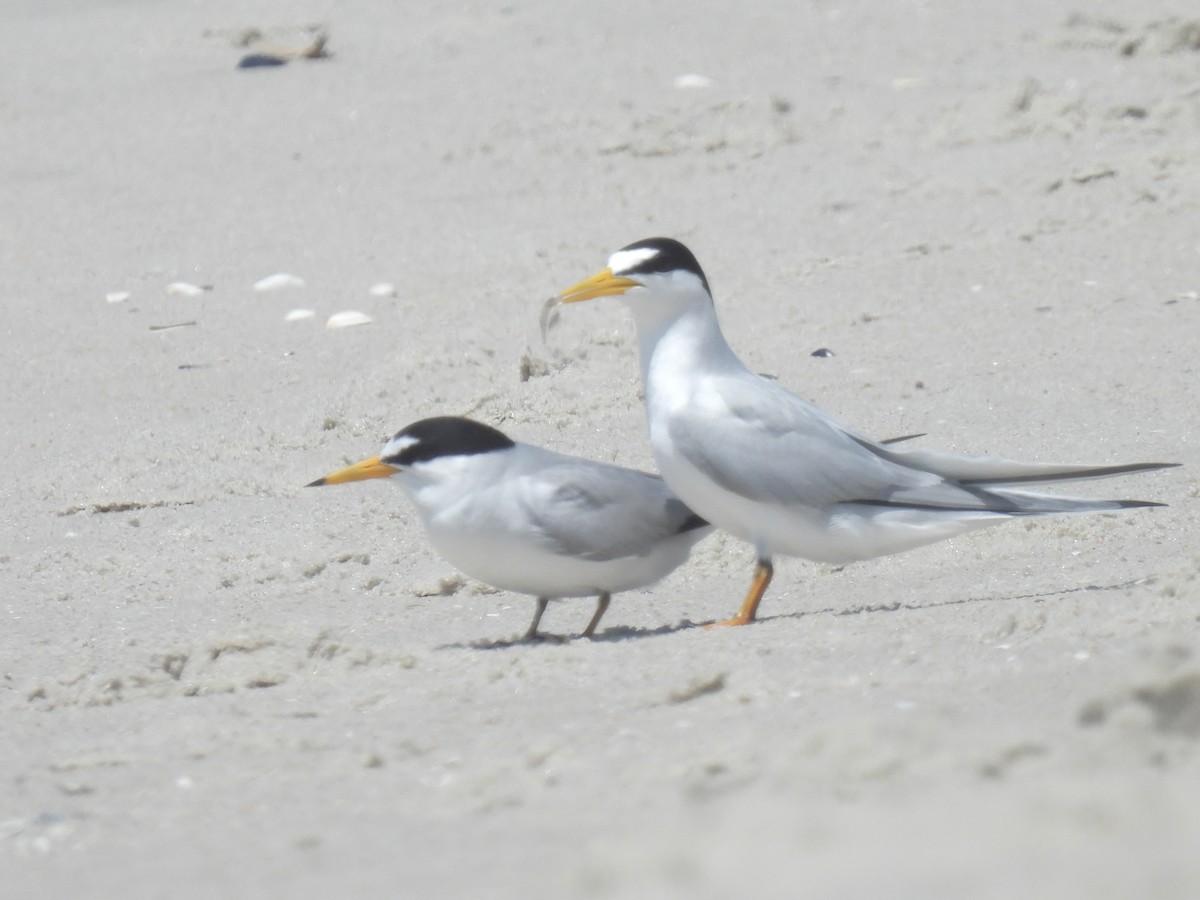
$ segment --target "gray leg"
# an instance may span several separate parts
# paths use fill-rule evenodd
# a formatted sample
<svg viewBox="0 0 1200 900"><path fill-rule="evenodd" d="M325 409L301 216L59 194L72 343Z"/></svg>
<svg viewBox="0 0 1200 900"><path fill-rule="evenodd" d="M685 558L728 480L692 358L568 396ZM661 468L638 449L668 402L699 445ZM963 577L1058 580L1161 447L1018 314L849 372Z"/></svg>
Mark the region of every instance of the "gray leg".
<svg viewBox="0 0 1200 900"><path fill-rule="evenodd" d="M584 637L592 638L596 628L608 608L611 598L610 592L603 592L599 595L596 609L589 623L582 633Z"/></svg>
<svg viewBox="0 0 1200 900"><path fill-rule="evenodd" d="M525 640L537 640L541 637L538 633L538 627L542 616L549 602L549 598L539 596L536 600L536 611L530 626L524 637Z"/></svg>

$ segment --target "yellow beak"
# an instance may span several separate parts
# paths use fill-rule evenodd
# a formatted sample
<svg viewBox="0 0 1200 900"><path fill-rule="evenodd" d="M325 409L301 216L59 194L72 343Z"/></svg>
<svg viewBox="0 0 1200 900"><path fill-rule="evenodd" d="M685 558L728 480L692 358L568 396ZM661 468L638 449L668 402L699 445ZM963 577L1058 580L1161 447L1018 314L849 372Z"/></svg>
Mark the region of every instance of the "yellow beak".
<svg viewBox="0 0 1200 900"><path fill-rule="evenodd" d="M559 298L562 303L569 303L585 301L605 296L620 295L634 287L640 286L639 282L614 275L611 269L607 268L561 292Z"/></svg>
<svg viewBox="0 0 1200 900"><path fill-rule="evenodd" d="M362 461L342 470L327 475L307 485L309 487L352 482L375 478L386 478L397 472L398 468L382 462L378 455Z"/></svg>

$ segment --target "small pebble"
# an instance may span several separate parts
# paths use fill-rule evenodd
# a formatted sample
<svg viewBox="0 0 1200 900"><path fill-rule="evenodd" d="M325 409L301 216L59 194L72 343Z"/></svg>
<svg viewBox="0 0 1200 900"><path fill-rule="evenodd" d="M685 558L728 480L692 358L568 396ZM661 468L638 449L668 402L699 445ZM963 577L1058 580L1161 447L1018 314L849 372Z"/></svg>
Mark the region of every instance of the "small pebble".
<svg viewBox="0 0 1200 900"><path fill-rule="evenodd" d="M288 288L300 288L305 286L304 280L298 276L288 273L277 273L265 277L259 280L254 284L253 289L259 292L273 291Z"/></svg>
<svg viewBox="0 0 1200 900"><path fill-rule="evenodd" d="M824 358L832 357L835 355L833 351L823 347L813 351L810 355L813 357Z"/></svg>
<svg viewBox="0 0 1200 900"><path fill-rule="evenodd" d="M262 67L276 67L285 65L287 60L279 56L263 53L249 54L241 58L237 67L243 69Z"/></svg>
<svg viewBox="0 0 1200 900"><path fill-rule="evenodd" d="M166 287L166 294L173 296L194 297L202 295L205 291L205 288L194 284L183 282L173 282Z"/></svg>
<svg viewBox="0 0 1200 900"><path fill-rule="evenodd" d="M394 284L387 282L380 282L370 287L368 293L374 297L396 297L398 292Z"/></svg>
<svg viewBox="0 0 1200 900"><path fill-rule="evenodd" d="M120 291L116 292L110 292L106 294L106 301L111 304L114 304L123 302L130 298L131 293L127 291Z"/></svg>
<svg viewBox="0 0 1200 900"><path fill-rule="evenodd" d="M368 324L374 320L371 317L361 312L350 310L335 313L327 320L325 328L330 329L336 329Z"/></svg>

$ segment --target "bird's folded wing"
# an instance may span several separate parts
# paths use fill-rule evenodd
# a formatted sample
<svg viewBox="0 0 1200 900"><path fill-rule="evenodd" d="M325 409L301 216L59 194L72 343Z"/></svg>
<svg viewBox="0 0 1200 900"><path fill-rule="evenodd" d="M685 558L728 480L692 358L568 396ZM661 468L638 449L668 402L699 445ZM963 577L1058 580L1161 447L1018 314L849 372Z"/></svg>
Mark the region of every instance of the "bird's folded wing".
<svg viewBox="0 0 1200 900"><path fill-rule="evenodd" d="M821 509L847 503L879 504L960 510L1008 509L1012 503L978 487L924 466L920 463L937 455L924 452L905 454L891 451L853 432L816 407L770 382L737 378L715 378L693 398L692 413L673 418L669 427L675 450L703 474L722 487L744 497L763 502Z"/></svg>
<svg viewBox="0 0 1200 900"><path fill-rule="evenodd" d="M695 396L689 415L673 417L669 427L675 450L706 476L726 489L749 499L779 504L823 508L846 503L878 504L947 510L1013 512L1025 509L1017 497L1002 490L1006 486L1114 476L1162 468L1170 464L1152 463L1112 466L1079 466L1020 462L923 450L897 452L850 431L823 411L770 382L753 382L742 379L713 379Z"/></svg>
<svg viewBox="0 0 1200 900"><path fill-rule="evenodd" d="M727 490L749 499L780 504L821 508L844 502L886 500L898 489L932 488L942 481L938 476L900 465L876 453L821 410L769 382L738 379L711 379L704 390L696 395L687 415L673 416L668 427L674 449L705 476Z"/></svg>
<svg viewBox="0 0 1200 900"><path fill-rule="evenodd" d="M675 497L658 477L613 466L598 464L580 466L576 463L560 469L547 469L531 486L525 506L530 521L539 529L545 548L555 553L599 562L648 555L661 542L696 527L696 519L691 510Z"/></svg>

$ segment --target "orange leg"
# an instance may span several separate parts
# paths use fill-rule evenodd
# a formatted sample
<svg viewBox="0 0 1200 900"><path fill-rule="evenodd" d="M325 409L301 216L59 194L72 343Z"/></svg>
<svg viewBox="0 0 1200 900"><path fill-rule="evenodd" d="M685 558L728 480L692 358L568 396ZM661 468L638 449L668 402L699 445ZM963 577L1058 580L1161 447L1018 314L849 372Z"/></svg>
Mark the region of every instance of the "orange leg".
<svg viewBox="0 0 1200 900"><path fill-rule="evenodd" d="M709 627L745 625L755 621L758 607L773 577L773 566L771 560L759 558L750 589L737 615L730 619L713 623Z"/></svg>
<svg viewBox="0 0 1200 900"><path fill-rule="evenodd" d="M582 634L585 637L592 638L596 628L608 608L612 596L608 592L604 592L599 595L596 609L594 614Z"/></svg>

